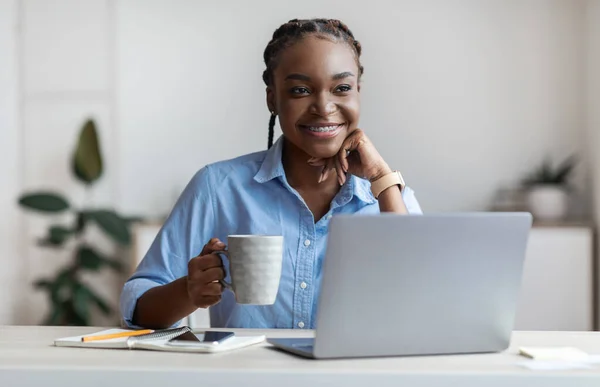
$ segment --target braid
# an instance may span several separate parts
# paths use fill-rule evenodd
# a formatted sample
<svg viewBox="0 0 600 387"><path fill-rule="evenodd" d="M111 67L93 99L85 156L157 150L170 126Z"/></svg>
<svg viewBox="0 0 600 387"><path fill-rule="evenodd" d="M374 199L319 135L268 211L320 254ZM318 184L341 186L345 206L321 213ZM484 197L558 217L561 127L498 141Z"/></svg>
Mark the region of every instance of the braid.
<svg viewBox="0 0 600 387"><path fill-rule="evenodd" d="M271 86L273 81L273 72L277 64L277 58L279 53L285 49L308 35L312 34L346 42L354 50L356 60L359 70L358 77L362 76L364 69L360 62L360 57L362 53L362 47L346 24L336 19L325 19L320 18L305 20L293 19L282 25L273 33L272 38L265 49L263 57L266 67L263 73L263 80L267 86Z"/></svg>
<svg viewBox="0 0 600 387"><path fill-rule="evenodd" d="M353 49L358 69L358 79L363 75L364 69L360 62L360 57L362 53L362 47L346 24L336 19L328 19L318 18L316 19L293 19L282 25L273 33L272 38L265 49L263 56L266 67L262 76L264 83L268 86L272 86L273 80L273 73L276 66L279 53L308 35L316 35L320 37L328 38L345 42ZM269 124L269 138L268 143L269 149L272 145L273 139L273 129L275 122L275 116L272 114Z"/></svg>
<svg viewBox="0 0 600 387"><path fill-rule="evenodd" d="M268 149L272 147L273 143L274 132L275 118L276 118L275 114L272 114L269 121L268 143Z"/></svg>

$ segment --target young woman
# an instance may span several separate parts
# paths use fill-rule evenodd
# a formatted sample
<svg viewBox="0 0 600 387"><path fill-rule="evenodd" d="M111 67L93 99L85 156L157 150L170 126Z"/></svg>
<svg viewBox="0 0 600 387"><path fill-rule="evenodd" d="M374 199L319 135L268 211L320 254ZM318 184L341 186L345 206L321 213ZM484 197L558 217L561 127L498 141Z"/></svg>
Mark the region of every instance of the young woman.
<svg viewBox="0 0 600 387"><path fill-rule="evenodd" d="M210 307L211 326L216 327L276 328L313 328L329 221L334 214L421 213L412 189L404 186L401 175L385 162L365 133L357 128L360 112L361 46L346 25L337 20L314 19L310 20L292 20L278 28L264 51L266 100L271 116L269 124L268 150L209 165L199 170L185 189L160 232L135 273L125 285L121 297L121 311L125 323L131 327L166 328L198 309ZM212 252L226 248L223 242L229 234L261 234L284 235L284 253L279 292L275 304L267 306L240 305L235 302L233 293L223 289L218 280L225 276L221 258ZM283 134L273 145L273 127L278 117Z"/></svg>

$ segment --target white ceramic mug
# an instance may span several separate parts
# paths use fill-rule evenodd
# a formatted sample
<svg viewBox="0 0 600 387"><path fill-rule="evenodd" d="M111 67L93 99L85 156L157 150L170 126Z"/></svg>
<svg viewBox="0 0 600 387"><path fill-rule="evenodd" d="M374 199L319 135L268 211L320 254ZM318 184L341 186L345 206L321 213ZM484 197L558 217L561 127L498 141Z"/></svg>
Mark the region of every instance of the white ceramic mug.
<svg viewBox="0 0 600 387"><path fill-rule="evenodd" d="M221 284L234 292L237 304L269 305L274 304L278 292L282 268L283 250L283 236L255 235L228 235L227 251L218 251L214 253L226 255L229 261L229 271L231 279L231 283L221 280Z"/></svg>

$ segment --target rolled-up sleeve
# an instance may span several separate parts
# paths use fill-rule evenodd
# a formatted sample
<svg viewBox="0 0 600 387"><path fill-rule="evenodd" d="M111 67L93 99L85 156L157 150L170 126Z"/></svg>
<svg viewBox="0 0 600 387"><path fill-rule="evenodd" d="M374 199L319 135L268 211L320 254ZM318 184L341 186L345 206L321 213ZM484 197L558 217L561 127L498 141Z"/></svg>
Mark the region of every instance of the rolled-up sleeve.
<svg viewBox="0 0 600 387"><path fill-rule="evenodd" d="M199 254L203 246L211 237L215 226L214 221L213 195L212 190L214 186L208 166L198 171L185 188L165 222L142 260L133 275L125 283L121 293L120 302L120 309L123 325L130 328L140 328L132 322L134 312L138 299L151 288L167 284L177 279L187 275L187 265L189 260Z"/></svg>

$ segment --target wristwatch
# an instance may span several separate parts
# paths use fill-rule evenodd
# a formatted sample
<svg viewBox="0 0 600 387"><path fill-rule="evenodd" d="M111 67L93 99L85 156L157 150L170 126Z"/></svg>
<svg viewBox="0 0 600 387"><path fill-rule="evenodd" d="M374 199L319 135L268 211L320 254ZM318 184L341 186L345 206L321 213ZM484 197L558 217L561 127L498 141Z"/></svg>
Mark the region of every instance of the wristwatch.
<svg viewBox="0 0 600 387"><path fill-rule="evenodd" d="M388 174L387 174L376 180L371 183L371 191L375 198L377 199L380 194L386 189L395 185L399 185L401 192L403 192L405 185L404 179L399 171L394 171Z"/></svg>

